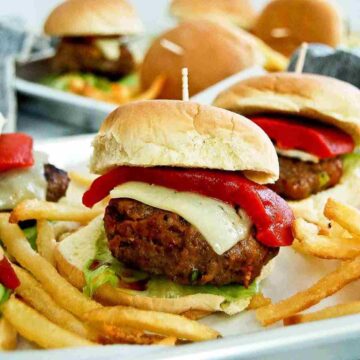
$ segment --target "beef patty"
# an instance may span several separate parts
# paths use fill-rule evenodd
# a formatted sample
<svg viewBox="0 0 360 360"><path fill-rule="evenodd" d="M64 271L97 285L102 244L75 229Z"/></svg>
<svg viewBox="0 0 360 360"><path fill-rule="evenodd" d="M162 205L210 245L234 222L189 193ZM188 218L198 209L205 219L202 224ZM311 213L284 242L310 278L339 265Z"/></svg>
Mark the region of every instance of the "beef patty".
<svg viewBox="0 0 360 360"><path fill-rule="evenodd" d="M88 72L107 77L111 79L117 79L132 72L135 67L135 62L133 57L126 45L120 45L120 56L118 60L110 60L106 59L100 49L95 44L96 38L90 37L70 37L68 38L63 38L59 45L55 56L53 59L53 68L55 72L63 73L66 72Z"/></svg>
<svg viewBox="0 0 360 360"><path fill-rule="evenodd" d="M197 285L210 284L219 286L232 283L242 284L248 286L261 272L264 265L278 253L278 248L269 248L259 243L253 236L241 241L221 256L216 254L196 228L178 215L171 212L161 210L130 199L112 199L106 209L104 221L110 249L114 256L129 267L142 270L155 275L165 275L176 283Z"/></svg>
<svg viewBox="0 0 360 360"><path fill-rule="evenodd" d="M57 202L61 197L65 196L70 180L66 172L62 170L57 168L53 165L49 164L44 164L44 175L46 179L47 183L47 187L46 200L48 201Z"/></svg>
<svg viewBox="0 0 360 360"><path fill-rule="evenodd" d="M342 162L340 158L322 160L318 163L305 162L300 160L279 156L280 173L280 177L274 185L270 185L269 187L281 196L289 200L299 200L304 199L323 190L333 187L339 182L343 173L343 169Z"/></svg>

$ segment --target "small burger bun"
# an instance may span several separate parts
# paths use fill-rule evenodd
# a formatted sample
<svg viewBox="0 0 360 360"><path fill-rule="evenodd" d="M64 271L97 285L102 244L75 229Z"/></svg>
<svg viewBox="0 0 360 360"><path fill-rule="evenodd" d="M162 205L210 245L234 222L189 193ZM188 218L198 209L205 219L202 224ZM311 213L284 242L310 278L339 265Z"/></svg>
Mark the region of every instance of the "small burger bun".
<svg viewBox="0 0 360 360"><path fill-rule="evenodd" d="M265 60L264 56L257 43L251 35L233 25L203 20L185 22L159 36L152 44L143 61L141 72L141 82L143 88L148 88L159 75L163 75L166 79L165 84L158 98L171 99L181 99L182 80L181 69L187 66L189 73L189 89L190 97L214 84L238 72L255 65L263 65ZM164 41L172 43L180 50L176 53L164 46Z"/></svg>
<svg viewBox="0 0 360 360"><path fill-rule="evenodd" d="M340 12L334 2L327 0L272 0L267 4L258 17L252 32L273 48L284 55L289 56L300 46L302 42L315 43L320 43L335 47L341 43L343 35L343 21Z"/></svg>
<svg viewBox="0 0 360 360"><path fill-rule="evenodd" d="M90 164L90 168L93 173L102 174L115 167L124 165L148 167L157 166L168 166L190 168L201 168L234 171L243 171L246 177L258 183L271 183L277 180L279 173L279 167L275 148L270 140L260 127L244 117L219 108L189 102L170 100L153 100L136 102L119 107L106 118L93 142L93 154Z"/></svg>
<svg viewBox="0 0 360 360"><path fill-rule="evenodd" d="M249 29L252 27L256 17L256 13L251 0L177 0L173 0L171 3L170 11L172 15L176 17L181 21L202 19L213 20L224 22L224 21L232 23L245 29Z"/></svg>
<svg viewBox="0 0 360 360"><path fill-rule="evenodd" d="M356 144L360 145L360 90L352 85L333 78L310 74L280 73L276 74L269 74L244 80L238 83L219 94L215 100L214 105L246 116L258 114L285 114L300 116L305 120L311 122L323 122L339 128L353 137ZM312 222L325 221L323 209L327 199L331 197L356 207L360 206L360 198L358 190L360 186L360 166L359 155L354 154L345 159L344 173L339 184L334 187L299 201L288 201L296 217L301 217Z"/></svg>
<svg viewBox="0 0 360 360"><path fill-rule="evenodd" d="M51 36L57 36L61 37L70 36L100 36L123 35L129 35L136 34L142 31L143 25L134 8L125 0L67 0L60 4L51 12L46 21L44 27L45 33Z"/></svg>

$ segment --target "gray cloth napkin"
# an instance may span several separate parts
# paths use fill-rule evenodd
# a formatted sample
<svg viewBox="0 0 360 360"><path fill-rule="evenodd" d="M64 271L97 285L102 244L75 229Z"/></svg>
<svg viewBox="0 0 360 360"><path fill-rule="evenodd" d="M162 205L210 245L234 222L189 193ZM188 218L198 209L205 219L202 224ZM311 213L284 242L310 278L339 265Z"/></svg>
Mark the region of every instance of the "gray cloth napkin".
<svg viewBox="0 0 360 360"><path fill-rule="evenodd" d="M325 45L313 44L309 46L306 56L303 71L305 73L311 73L324 75L336 78L352 84L360 88L360 48L348 49L344 49L340 48L336 49L331 48ZM299 54L300 49L298 49L292 57L288 69L290 71L294 71L295 69Z"/></svg>
<svg viewBox="0 0 360 360"><path fill-rule="evenodd" d="M7 120L4 131L8 132L15 131L16 127L16 107L15 84L15 61L27 61L32 55L41 55L42 52L48 51L51 46L50 40L43 36L34 34L26 28L25 22L21 18L15 17L0 17L0 111Z"/></svg>

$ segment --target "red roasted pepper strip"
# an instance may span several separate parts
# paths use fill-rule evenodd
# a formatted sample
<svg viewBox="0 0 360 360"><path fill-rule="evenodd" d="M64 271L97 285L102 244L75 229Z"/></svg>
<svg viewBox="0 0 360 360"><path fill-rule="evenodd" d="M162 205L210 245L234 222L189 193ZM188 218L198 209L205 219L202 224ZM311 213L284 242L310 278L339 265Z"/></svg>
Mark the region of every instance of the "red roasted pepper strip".
<svg viewBox="0 0 360 360"><path fill-rule="evenodd" d="M20 285L20 282L15 272L7 258L4 255L0 248L0 283L9 289L14 290Z"/></svg>
<svg viewBox="0 0 360 360"><path fill-rule="evenodd" d="M29 167L34 164L33 151L33 141L31 137L25 134L21 133L13 133L11 134L6 134L0 135L0 172L7 171L12 169Z"/></svg>
<svg viewBox="0 0 360 360"><path fill-rule="evenodd" d="M351 136L339 129L321 124L310 124L300 120L292 119L288 117L276 116L256 116L250 117L252 121L262 128L265 132L275 143L278 148L283 149L293 149L305 151L322 159L335 157L339 155L353 152L355 145Z"/></svg>
<svg viewBox="0 0 360 360"><path fill-rule="evenodd" d="M114 187L129 181L139 181L169 188L179 191L193 192L221 200L232 205L237 205L246 211L257 229L256 240L270 247L288 246L292 244L293 238L291 227L294 219L292 211L286 202L274 192L266 187L253 182L236 173L197 169L155 168L128 167L124 166L114 169L94 181L89 190L83 195L83 204L90 207L105 198Z"/></svg>

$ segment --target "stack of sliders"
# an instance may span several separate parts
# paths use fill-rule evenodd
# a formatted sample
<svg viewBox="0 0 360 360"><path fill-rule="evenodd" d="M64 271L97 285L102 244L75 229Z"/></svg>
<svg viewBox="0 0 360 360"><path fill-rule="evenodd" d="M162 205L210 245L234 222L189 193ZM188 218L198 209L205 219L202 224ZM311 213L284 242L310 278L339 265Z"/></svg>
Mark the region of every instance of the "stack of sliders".
<svg viewBox="0 0 360 360"><path fill-rule="evenodd" d="M45 200L55 202L65 195L67 189L69 184L69 179L66 172L57 168L53 165L47 162L47 156L42 153L33 151L33 140L29 135L22 133L0 134L0 136L0 211L11 210L18 204L24 200L31 199ZM0 132L1 130L2 117L0 113Z"/></svg>
<svg viewBox="0 0 360 360"><path fill-rule="evenodd" d="M189 85L190 97L214 84L238 72L256 65L263 65L265 59L251 35L231 25L224 25L205 20L197 20L183 23L159 36L152 44L144 59L141 70L141 81L144 88L149 87L160 74L166 77L166 81L158 98L169 99L181 99L181 69L186 66L190 72Z"/></svg>
<svg viewBox="0 0 360 360"><path fill-rule="evenodd" d="M252 30L255 35L261 39L272 48L288 57L304 42L313 43L321 43L333 47L338 46L343 40L344 31L342 15L334 2L329 0L272 0L267 4L258 17Z"/></svg>
<svg viewBox="0 0 360 360"><path fill-rule="evenodd" d="M256 124L241 116L218 108L179 101L155 100L124 105L110 114L103 124L93 143L94 148L90 164L91 170L100 175L83 196L84 205L91 207L103 200L107 202L105 213L59 243L55 256L58 270L69 282L108 304L119 304L172 313L184 313L190 310L210 312L218 311L233 314L245 309L258 290L259 280L266 275L265 267L278 253L279 247L291 245L293 240L291 226L294 219L291 209L283 199L264 185L277 180L279 168L275 149L269 138Z"/></svg>
<svg viewBox="0 0 360 360"><path fill-rule="evenodd" d="M215 105L246 116L263 129L272 140L279 156L280 168L280 177L271 188L287 200L297 216L315 223L324 220L323 211L326 200L331 197L356 207L360 205L360 198L358 190L360 183L359 169L360 165L360 158L354 151L360 140L360 91L352 85L329 77L308 74L280 73L251 78L240 82L220 94L215 101Z"/></svg>
<svg viewBox="0 0 360 360"><path fill-rule="evenodd" d="M125 0L68 0L57 6L48 17L44 26L44 30L46 34L60 38L56 53L52 60L53 74L44 80L45 83L58 89L63 90L109 102L122 104L140 96L141 91L134 76L137 66L135 57L128 45L129 37L140 33L143 27L141 21L133 7ZM157 79L155 83L149 84L149 92L141 95L145 98L155 98L163 80Z"/></svg>
<svg viewBox="0 0 360 360"><path fill-rule="evenodd" d="M202 19L213 20L221 22L228 21L240 27L248 30L252 27L256 17L256 13L251 0L172 0L170 8L170 13L181 21L195 20Z"/></svg>

